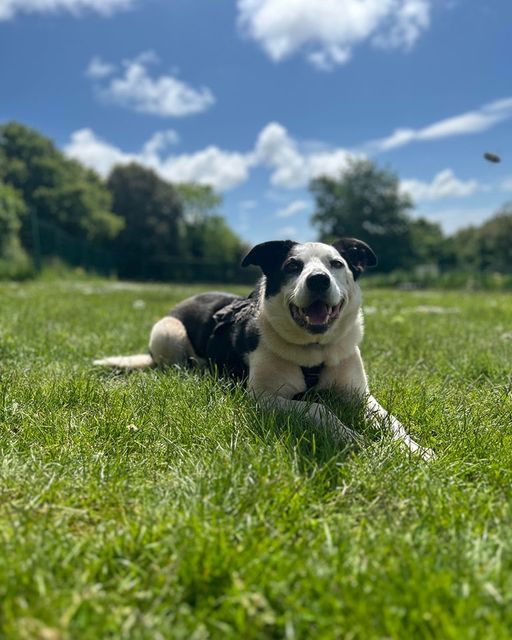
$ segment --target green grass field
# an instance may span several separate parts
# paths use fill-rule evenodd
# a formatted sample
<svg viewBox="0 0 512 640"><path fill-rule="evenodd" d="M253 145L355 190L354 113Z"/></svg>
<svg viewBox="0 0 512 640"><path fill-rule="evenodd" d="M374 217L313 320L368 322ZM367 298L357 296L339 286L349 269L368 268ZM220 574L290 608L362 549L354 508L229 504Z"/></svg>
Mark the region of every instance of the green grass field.
<svg viewBox="0 0 512 640"><path fill-rule="evenodd" d="M439 457L430 465L405 455L388 440L367 433L367 447L340 452L327 434L314 436L311 426L284 414L257 414L240 387L206 373L149 371L119 377L92 368L93 357L144 351L151 324L173 304L200 287L125 285L96 281L0 285L0 417L1 439L0 521L0 637L42 640L124 638L290 638L428 638L495 639L512 637L512 296L503 295L365 290L366 332L363 350L373 393L406 424L419 442L434 449Z"/></svg>

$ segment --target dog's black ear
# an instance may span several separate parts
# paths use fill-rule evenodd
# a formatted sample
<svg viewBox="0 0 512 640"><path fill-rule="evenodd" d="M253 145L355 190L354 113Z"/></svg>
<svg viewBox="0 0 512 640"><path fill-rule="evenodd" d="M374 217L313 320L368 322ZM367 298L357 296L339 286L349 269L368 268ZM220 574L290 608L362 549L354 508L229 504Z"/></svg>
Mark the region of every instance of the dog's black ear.
<svg viewBox="0 0 512 640"><path fill-rule="evenodd" d="M278 270L285 260L292 247L298 243L288 240L284 241L268 241L254 246L242 261L241 266L246 267L252 265L259 266L265 274Z"/></svg>
<svg viewBox="0 0 512 640"><path fill-rule="evenodd" d="M371 248L363 241L353 238L343 238L334 242L333 245L347 262L353 274L355 280L363 273L366 268L376 266L377 262L377 257Z"/></svg>

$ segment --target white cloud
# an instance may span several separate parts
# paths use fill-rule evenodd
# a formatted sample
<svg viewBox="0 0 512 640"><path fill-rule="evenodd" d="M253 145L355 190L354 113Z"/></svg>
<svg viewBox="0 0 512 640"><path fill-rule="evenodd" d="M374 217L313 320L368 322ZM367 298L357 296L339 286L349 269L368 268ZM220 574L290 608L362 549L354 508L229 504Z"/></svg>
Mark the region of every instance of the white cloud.
<svg viewBox="0 0 512 640"><path fill-rule="evenodd" d="M343 149L312 151L308 148L301 150L298 144L279 123L271 123L262 130L257 139L254 150L246 153L222 150L215 146L209 146L197 152L165 155L164 152L168 145L177 143L177 134L173 130L154 134L138 153L127 153L98 137L91 129L82 129L72 134L71 141L65 148L65 152L106 176L114 165L136 161L152 168L164 178L175 182L192 181L212 185L215 189L224 190L234 188L248 179L250 169L255 166L265 166L271 169L271 183L278 187L289 189L306 187L310 179L323 175L337 177L346 167L351 154Z"/></svg>
<svg viewBox="0 0 512 640"><path fill-rule="evenodd" d="M335 66L344 64L349 61L351 55L350 50L344 49L334 45L322 49L313 51L307 55L308 61L319 69L325 71L329 71L334 70Z"/></svg>
<svg viewBox="0 0 512 640"><path fill-rule="evenodd" d="M293 216L307 209L311 206L306 201L302 200L295 200L290 203L286 206L276 211L275 216L279 218L285 218Z"/></svg>
<svg viewBox="0 0 512 640"><path fill-rule="evenodd" d="M307 168L294 140L289 136L287 131L281 124L273 122L269 124L261 131L257 140L255 149L256 161L260 164L273 168L271 183L275 186L293 188L303 186L308 180Z"/></svg>
<svg viewBox="0 0 512 640"><path fill-rule="evenodd" d="M298 233L298 229L294 226L286 226L279 229L275 232L275 237L278 239L289 239L296 237Z"/></svg>
<svg viewBox="0 0 512 640"><path fill-rule="evenodd" d="M512 178L507 178L509 179L505 179L501 184L502 191L503 190L508 191L512 191Z"/></svg>
<svg viewBox="0 0 512 640"><path fill-rule="evenodd" d="M0 0L0 21L12 19L18 13L55 13L61 11L65 11L75 15L79 15L85 11L95 11L104 15L110 15L117 11L126 9L134 5L134 0Z"/></svg>
<svg viewBox="0 0 512 640"><path fill-rule="evenodd" d="M424 30L428 29L430 22L430 3L426 0L408 0L401 3L395 3L395 7L388 22L388 31L384 30L376 34L374 40L374 44L386 48L398 48L403 47L407 49L411 48Z"/></svg>
<svg viewBox="0 0 512 640"><path fill-rule="evenodd" d="M272 60L279 62L299 51L305 51L308 60L320 69L328 70L347 62L354 46L369 39L376 46L390 48L410 48L429 25L431 0L238 0L239 24L242 32L259 43Z"/></svg>
<svg viewBox="0 0 512 640"><path fill-rule="evenodd" d="M336 177L347 167L349 159L356 156L347 150L341 148L327 151L315 151L301 150L296 142L282 125L274 122L268 124L259 134L255 148L255 162L271 168L272 169L271 180L272 185L291 189L305 187L311 179L324 175Z"/></svg>
<svg viewBox="0 0 512 640"><path fill-rule="evenodd" d="M494 211L493 207L469 208L464 208L452 208L430 211L421 211L421 216L426 218L431 221L439 223L446 234L451 234L460 229L472 225L478 226L493 215Z"/></svg>
<svg viewBox="0 0 512 640"><path fill-rule="evenodd" d="M141 54L134 59L123 61L123 74L117 77L111 77L108 83L98 86L99 95L106 101L131 109L137 112L166 117L181 117L205 111L215 103L215 99L210 89L203 87L195 89L173 75L162 75L154 78L149 75L148 69L149 65L158 62L158 58L154 52L149 51ZM88 72L91 76L91 66L97 58L91 61ZM103 65L109 64L101 61Z"/></svg>
<svg viewBox="0 0 512 640"><path fill-rule="evenodd" d="M102 60L100 56L95 56L90 62L88 67L86 71L86 75L91 78L98 79L104 78L109 76L113 74L116 70L116 66Z"/></svg>
<svg viewBox="0 0 512 640"><path fill-rule="evenodd" d="M156 132L144 145L142 155L147 156L157 156L166 149L169 145L175 145L179 143L179 134L173 129L169 130Z"/></svg>
<svg viewBox="0 0 512 640"><path fill-rule="evenodd" d="M72 134L70 143L64 147L64 151L68 156L81 162L86 166L95 170L105 177L116 164L127 164L137 160L136 154L128 154L113 146L97 137L91 129L86 128L77 131Z"/></svg>
<svg viewBox="0 0 512 640"><path fill-rule="evenodd" d="M348 168L349 160L358 157L355 153L341 148L327 152L313 153L306 158L309 170L310 179L322 176L326 176L334 178L339 178L342 173Z"/></svg>
<svg viewBox="0 0 512 640"><path fill-rule="evenodd" d="M418 202L425 201L433 201L448 198L459 198L471 195L482 188L477 180L462 181L457 178L451 169L445 169L436 175L430 183L414 179L405 180L401 181L401 190L411 195L413 199Z"/></svg>
<svg viewBox="0 0 512 640"><path fill-rule="evenodd" d="M418 138L418 132L412 129L398 128L390 136L377 140L366 145L369 151L380 152L386 151L409 144Z"/></svg>
<svg viewBox="0 0 512 640"><path fill-rule="evenodd" d="M161 177L173 182L187 182L191 181L209 185L221 191L233 188L247 180L251 159L247 154L224 151L214 146L210 146L196 153L162 156L163 145L175 140L171 132L161 132L154 135L143 147L139 153L127 153L99 137L90 129L82 129L72 134L70 143L63 148L67 155L106 176L115 165L136 162L154 169Z"/></svg>
<svg viewBox="0 0 512 640"><path fill-rule="evenodd" d="M241 153L224 151L214 146L210 146L196 153L169 157L161 163L160 170L163 176L172 182L186 182L193 181L202 184L208 184L221 191L233 188L244 182L248 179L248 171L250 162L246 155Z"/></svg>
<svg viewBox="0 0 512 640"><path fill-rule="evenodd" d="M483 132L512 117L512 98L510 97L483 105L478 109L444 119L419 129L413 129L403 128L397 129L389 136L367 144L364 148L369 152L382 152L406 145L414 141L429 141L448 137L473 134Z"/></svg>
<svg viewBox="0 0 512 640"><path fill-rule="evenodd" d="M128 153L100 138L89 128L74 132L65 152L106 176L115 164L135 161L152 168L164 178L173 181L197 181L223 191L234 188L247 180L252 168L261 167L270 170L270 183L276 190L267 190L266 197L275 202L276 216L285 218L308 208L304 201L298 200L291 203L283 190L303 189L307 187L310 180L322 176L338 178L346 171L352 159L365 158L364 154L341 148L328 148L318 143L301 142L292 137L284 126L276 122L271 122L263 128L257 137L253 148L246 151L230 151L212 145L190 153L170 153L169 146L177 144L180 136L173 130L156 132L136 153ZM431 181L408 179L402 181L401 188L419 202L437 201L446 198L461 198L492 188L473 179L461 181L451 169L445 169L434 176ZM251 200L240 204L240 209L248 211L255 206ZM503 182L499 185L503 190L512 189L512 179ZM494 112L501 113L505 101Z"/></svg>
<svg viewBox="0 0 512 640"><path fill-rule="evenodd" d="M241 212L247 214L257 208L258 204L259 203L255 200L245 200L241 202L240 202L238 206Z"/></svg>

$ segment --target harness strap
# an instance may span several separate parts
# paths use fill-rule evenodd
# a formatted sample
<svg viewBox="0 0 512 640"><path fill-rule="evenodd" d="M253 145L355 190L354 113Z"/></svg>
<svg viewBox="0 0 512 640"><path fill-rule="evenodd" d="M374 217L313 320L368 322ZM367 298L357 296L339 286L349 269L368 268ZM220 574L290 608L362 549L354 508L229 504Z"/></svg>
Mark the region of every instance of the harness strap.
<svg viewBox="0 0 512 640"><path fill-rule="evenodd" d="M324 367L323 363L314 367L301 367L301 371L302 371L307 390L308 390L317 385L319 381L320 375Z"/></svg>

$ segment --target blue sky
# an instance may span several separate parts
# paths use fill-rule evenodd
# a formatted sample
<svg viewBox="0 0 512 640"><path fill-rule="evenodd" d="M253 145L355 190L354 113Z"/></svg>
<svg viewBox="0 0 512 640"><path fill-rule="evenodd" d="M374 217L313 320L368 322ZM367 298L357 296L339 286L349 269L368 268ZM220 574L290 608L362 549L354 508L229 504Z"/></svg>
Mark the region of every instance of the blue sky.
<svg viewBox="0 0 512 640"><path fill-rule="evenodd" d="M318 174L340 175L351 156L367 156L396 171L416 203L416 214L440 222L447 232L485 220L512 196L512 2L508 0L0 0L0 121L15 119L48 134L63 151L106 175L114 163L138 160L172 181L194 180L213 185L224 197L222 211L234 229L249 243L285 236L300 240L314 239L315 231L308 223L314 207L306 186ZM498 165L486 162L481 155L489 150L503 157Z"/></svg>

